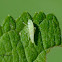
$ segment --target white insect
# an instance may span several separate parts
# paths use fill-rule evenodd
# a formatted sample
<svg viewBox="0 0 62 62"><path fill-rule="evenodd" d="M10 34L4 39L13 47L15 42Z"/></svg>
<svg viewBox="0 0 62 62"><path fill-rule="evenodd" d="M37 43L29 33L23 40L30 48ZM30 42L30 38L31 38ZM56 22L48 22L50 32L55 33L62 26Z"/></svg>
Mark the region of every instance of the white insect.
<svg viewBox="0 0 62 62"><path fill-rule="evenodd" d="M29 19L28 22L28 29L30 37L32 43L34 43L34 26L32 20Z"/></svg>

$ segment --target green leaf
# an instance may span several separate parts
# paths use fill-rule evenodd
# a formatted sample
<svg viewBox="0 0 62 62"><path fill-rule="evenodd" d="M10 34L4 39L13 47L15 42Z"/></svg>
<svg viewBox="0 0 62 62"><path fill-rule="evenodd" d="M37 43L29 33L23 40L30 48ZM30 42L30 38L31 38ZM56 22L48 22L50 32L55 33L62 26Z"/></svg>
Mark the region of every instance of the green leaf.
<svg viewBox="0 0 62 62"><path fill-rule="evenodd" d="M38 56L39 57L35 58L37 59L32 62L46 62L46 51L42 51Z"/></svg>
<svg viewBox="0 0 62 62"><path fill-rule="evenodd" d="M31 21L32 19L31 15L27 12L25 12L21 15L22 16L18 18L16 22L16 31L19 32L24 28L24 25L25 27L28 23L29 18Z"/></svg>
<svg viewBox="0 0 62 62"><path fill-rule="evenodd" d="M33 18L33 23L37 24L38 26L46 17L46 15L42 12L38 12L40 13L35 13L35 14Z"/></svg>
<svg viewBox="0 0 62 62"><path fill-rule="evenodd" d="M43 12L35 13L34 18L33 16L33 20L31 16L28 12L24 12L21 16L21 17L18 18L16 22L11 16L8 16L4 21L4 22L2 26L0 26L0 62L45 62L46 60L46 55L49 51L50 53L50 48L54 46L58 46L61 45L61 32L58 20L57 20L56 16L52 15L54 14L49 14L46 16ZM30 24L27 23L29 22Z"/></svg>
<svg viewBox="0 0 62 62"><path fill-rule="evenodd" d="M16 24L14 19L10 16L7 16L3 24L2 29L3 33L10 31L10 30L14 30L16 28Z"/></svg>
<svg viewBox="0 0 62 62"><path fill-rule="evenodd" d="M39 28L40 26L40 29L42 37L43 45L45 49L48 48L49 48L56 45L60 45L61 43L61 35L60 37L61 33L60 29L59 24L56 18L53 14L48 14L45 20L44 19L42 23L41 21Z"/></svg>

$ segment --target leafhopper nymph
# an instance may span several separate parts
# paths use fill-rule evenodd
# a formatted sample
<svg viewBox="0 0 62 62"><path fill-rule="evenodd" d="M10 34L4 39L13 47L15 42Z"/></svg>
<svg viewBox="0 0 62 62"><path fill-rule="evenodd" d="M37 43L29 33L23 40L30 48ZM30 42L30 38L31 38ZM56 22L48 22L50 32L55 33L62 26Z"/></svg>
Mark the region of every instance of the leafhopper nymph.
<svg viewBox="0 0 62 62"><path fill-rule="evenodd" d="M32 20L29 19L28 22L28 29L31 41L32 41L33 44L34 42L34 26Z"/></svg>

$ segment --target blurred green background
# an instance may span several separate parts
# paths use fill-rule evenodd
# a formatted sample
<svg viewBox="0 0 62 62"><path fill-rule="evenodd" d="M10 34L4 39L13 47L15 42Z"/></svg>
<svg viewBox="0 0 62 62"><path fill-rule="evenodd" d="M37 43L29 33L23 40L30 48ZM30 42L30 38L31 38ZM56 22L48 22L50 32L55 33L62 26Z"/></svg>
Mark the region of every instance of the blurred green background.
<svg viewBox="0 0 62 62"><path fill-rule="evenodd" d="M15 19L16 19L25 11L29 12L32 16L36 13L35 12L43 11L45 14L51 13L55 14L57 18L59 21L60 27L62 32L62 0L0 0L0 24L1 26L3 22L6 17L6 16L10 15ZM60 47L54 47L56 48L52 48L49 54L47 54L47 62L62 62L62 58L61 60L62 54L62 48Z"/></svg>

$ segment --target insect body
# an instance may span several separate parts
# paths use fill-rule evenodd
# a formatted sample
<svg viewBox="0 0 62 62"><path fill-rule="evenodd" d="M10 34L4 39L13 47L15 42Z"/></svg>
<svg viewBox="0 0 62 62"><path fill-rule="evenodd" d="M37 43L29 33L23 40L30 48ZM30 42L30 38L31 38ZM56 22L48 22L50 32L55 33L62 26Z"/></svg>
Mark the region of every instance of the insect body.
<svg viewBox="0 0 62 62"><path fill-rule="evenodd" d="M33 44L34 42L34 28L32 20L29 19L28 22L28 27L30 38Z"/></svg>

